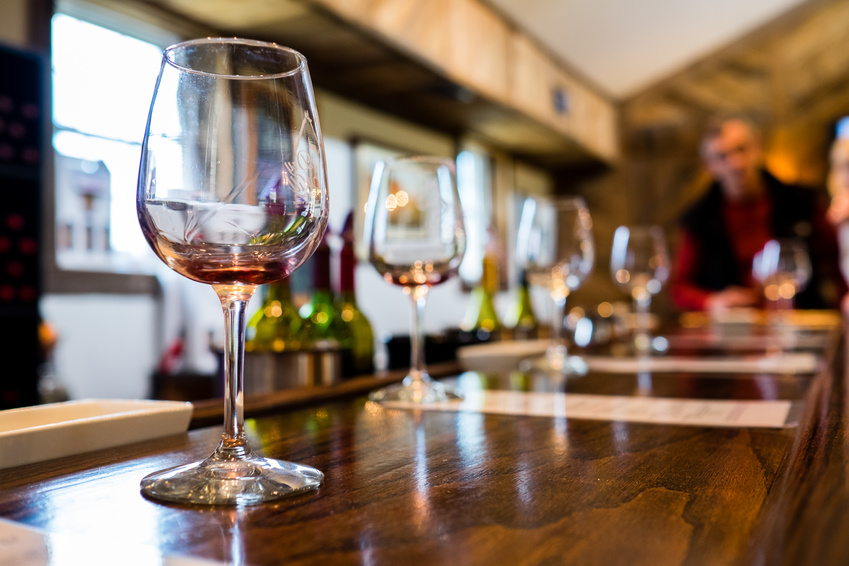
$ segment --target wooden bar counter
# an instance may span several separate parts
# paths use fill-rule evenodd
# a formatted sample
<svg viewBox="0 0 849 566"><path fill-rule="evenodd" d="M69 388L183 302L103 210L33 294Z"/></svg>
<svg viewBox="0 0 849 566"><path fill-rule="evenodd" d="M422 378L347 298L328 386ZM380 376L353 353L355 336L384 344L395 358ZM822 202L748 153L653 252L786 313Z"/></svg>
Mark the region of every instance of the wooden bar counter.
<svg viewBox="0 0 849 566"><path fill-rule="evenodd" d="M291 392L249 402L247 424L253 447L262 454L315 466L326 474L325 484L316 493L251 508L185 507L148 501L139 492L139 480L149 472L206 457L217 443L221 427L217 424L172 437L0 471L0 517L47 532L49 563L126 564L200 564L208 561L249 565L287 564L442 565L596 565L849 564L849 460L846 430L845 348L841 342L826 353L824 369L815 375L717 375L660 373L650 376L650 388L634 374L590 374L561 382L523 383L522 387L588 393L707 399L782 399L798 402L799 425L786 428L716 428L488 414L388 409L367 401L363 392L382 380L347 383L335 389ZM464 387L509 387L516 379L461 376ZM201 425L211 418L212 405L199 404ZM62 555L89 557L85 562L60 561Z"/></svg>

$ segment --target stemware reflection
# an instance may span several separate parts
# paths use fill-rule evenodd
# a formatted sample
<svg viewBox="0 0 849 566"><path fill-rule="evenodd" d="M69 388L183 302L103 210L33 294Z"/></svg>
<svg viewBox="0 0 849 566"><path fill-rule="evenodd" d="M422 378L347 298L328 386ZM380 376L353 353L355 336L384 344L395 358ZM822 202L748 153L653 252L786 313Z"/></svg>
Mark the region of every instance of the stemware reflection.
<svg viewBox="0 0 849 566"><path fill-rule="evenodd" d="M246 510L242 507L238 507L233 509L222 511L220 516L222 519L221 523L222 539L223 546L222 553L226 558L226 564L233 566L243 566L248 564L246 553Z"/></svg>

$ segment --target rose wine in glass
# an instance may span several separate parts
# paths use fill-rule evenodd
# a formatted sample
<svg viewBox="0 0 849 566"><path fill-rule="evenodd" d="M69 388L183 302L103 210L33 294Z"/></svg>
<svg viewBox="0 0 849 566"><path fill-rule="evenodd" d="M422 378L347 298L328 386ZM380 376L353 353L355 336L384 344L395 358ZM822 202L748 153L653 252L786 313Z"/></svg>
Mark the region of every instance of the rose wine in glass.
<svg viewBox="0 0 849 566"><path fill-rule="evenodd" d="M179 503L240 505L261 503L317 489L323 480L323 473L308 466L262 457L251 451L245 431L243 409L243 360L245 340L245 308L258 285L285 279L311 255L325 232L328 214L324 152L307 63L299 52L274 44L242 39L207 38L180 43L165 49L143 141L137 196L137 213L143 233L158 257L171 269L192 280L211 285L222 303L226 326L224 424L220 445L208 459L149 474L141 481L141 491L150 498Z"/></svg>
<svg viewBox="0 0 849 566"><path fill-rule="evenodd" d="M614 234L611 257L611 274L614 282L621 288L627 291L634 299L636 315L633 347L639 353L647 353L653 349L649 328L650 305L652 296L658 294L669 277L670 262L664 232L660 226L619 226Z"/></svg>
<svg viewBox="0 0 849 566"><path fill-rule="evenodd" d="M426 403L460 397L459 393L431 379L426 370L424 358L424 335L422 323L427 293L432 286L442 283L456 274L464 253L466 240L462 209L457 188L454 162L447 159L424 156L410 156L377 163L372 180L364 227L364 236L371 263L387 282L400 286L411 299L411 369L401 384L378 390L369 397L376 401L399 401Z"/></svg>
<svg viewBox="0 0 849 566"><path fill-rule="evenodd" d="M595 248L590 214L582 197L571 196L550 199L533 197L525 200L517 235L517 261L525 273L530 284L547 289L554 305L554 311L551 323L551 343L546 353L546 368L559 372L569 372L573 365L568 355L563 333L566 300L571 292L579 288L592 271L595 259Z"/></svg>

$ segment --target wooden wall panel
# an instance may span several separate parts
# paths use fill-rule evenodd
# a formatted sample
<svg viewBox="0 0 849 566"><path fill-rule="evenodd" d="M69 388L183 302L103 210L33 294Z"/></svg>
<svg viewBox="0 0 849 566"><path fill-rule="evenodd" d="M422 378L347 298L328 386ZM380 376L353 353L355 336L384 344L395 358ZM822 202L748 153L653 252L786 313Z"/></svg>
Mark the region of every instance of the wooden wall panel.
<svg viewBox="0 0 849 566"><path fill-rule="evenodd" d="M619 154L618 123L618 108L595 94L562 70L555 69L552 89L562 89L567 95L567 111L563 113L554 112L552 118L555 124L564 132L570 132L583 141L597 154L603 156L608 160L615 160Z"/></svg>
<svg viewBox="0 0 849 566"><path fill-rule="evenodd" d="M552 106L552 84L555 71L550 59L531 41L526 37L520 34L514 34L512 38L512 67L510 73L509 98L514 106L529 115L541 121L548 121L553 117Z"/></svg>
<svg viewBox="0 0 849 566"><path fill-rule="evenodd" d="M618 156L616 109L612 102L583 83L524 34L514 29L480 0L309 0L379 35L388 41L444 73L446 77L477 94L516 110L550 129L557 135L574 142L601 161L614 162ZM559 111L555 102L555 91L559 88L567 94L569 113Z"/></svg>
<svg viewBox="0 0 849 566"><path fill-rule="evenodd" d="M435 67L445 70L445 63L449 58L451 39L446 15L451 11L451 0L373 0L368 7L367 11L358 15L360 23L373 28L415 56L423 58Z"/></svg>
<svg viewBox="0 0 849 566"><path fill-rule="evenodd" d="M507 95L509 81L511 32L505 22L484 6L477 0L452 0L452 9L444 15L447 19L451 37L451 48L447 56L446 65L449 76L458 82L467 84L492 99L503 104L510 102Z"/></svg>

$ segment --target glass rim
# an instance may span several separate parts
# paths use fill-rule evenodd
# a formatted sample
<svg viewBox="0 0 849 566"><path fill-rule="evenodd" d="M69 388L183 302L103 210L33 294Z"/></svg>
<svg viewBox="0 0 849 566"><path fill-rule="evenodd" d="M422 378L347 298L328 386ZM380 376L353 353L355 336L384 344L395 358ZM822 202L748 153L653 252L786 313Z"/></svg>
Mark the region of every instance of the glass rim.
<svg viewBox="0 0 849 566"><path fill-rule="evenodd" d="M629 233L644 234L651 234L657 232L664 233L663 227L659 224L655 223L645 223L647 224L638 223L636 224L623 224L617 227L616 230L623 229L627 229Z"/></svg>
<svg viewBox="0 0 849 566"><path fill-rule="evenodd" d="M235 37L207 37L178 42L169 46L163 50L163 58L170 66L185 72L204 76L244 80L264 80L287 77L306 71L307 65L306 57L298 51L276 43ZM235 75L215 73L196 69L178 64L174 59L173 54L178 50L197 45L224 45L226 44L268 48L288 53L294 56L297 62L297 66L278 73L251 75Z"/></svg>
<svg viewBox="0 0 849 566"><path fill-rule="evenodd" d="M530 200L544 203L553 208L588 208L586 200L582 195L566 194L546 194L544 195L528 195L523 199L526 201Z"/></svg>
<svg viewBox="0 0 849 566"><path fill-rule="evenodd" d="M445 157L433 155L423 155L412 154L408 155L402 155L380 160L387 165L396 163L401 164L441 165L455 168L456 164L455 160L449 157Z"/></svg>

